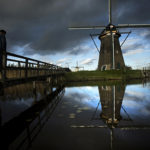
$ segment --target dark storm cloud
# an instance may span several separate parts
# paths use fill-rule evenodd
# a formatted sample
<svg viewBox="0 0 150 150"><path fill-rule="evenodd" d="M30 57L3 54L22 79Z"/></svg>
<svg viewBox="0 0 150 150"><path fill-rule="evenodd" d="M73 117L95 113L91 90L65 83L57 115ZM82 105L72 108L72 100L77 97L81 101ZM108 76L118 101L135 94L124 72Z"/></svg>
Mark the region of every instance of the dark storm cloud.
<svg viewBox="0 0 150 150"><path fill-rule="evenodd" d="M7 33L8 45L8 49L10 52L12 47L18 45L22 46L26 44L30 44L30 51L26 51L29 53L39 53L44 55L48 53L53 53L66 51L70 51L70 54L76 54L75 52L71 52L75 46L81 44L85 39L89 38L88 35L93 31L70 31L66 28L70 25L106 25L108 20L108 14L107 16L108 8L108 2L105 0L29 0L12 0L14 1L6 0L0 0L0 27L5 29L9 32ZM114 3L113 8L114 12L113 15L114 23L149 23L150 21L149 12L150 14L149 4L150 4L149 0L141 0L137 2L137 0L113 0ZM147 34L146 38L150 36Z"/></svg>
<svg viewBox="0 0 150 150"><path fill-rule="evenodd" d="M76 49L72 50L68 53L71 55L76 55L81 54L82 50L80 49ZM83 52L84 52L84 51L83 50Z"/></svg>
<svg viewBox="0 0 150 150"><path fill-rule="evenodd" d="M128 45L124 48L123 48L122 52L124 53L122 54L125 54L132 50L132 51L136 51L138 49L144 49L144 44L142 43L137 43L135 44L134 42L133 44L129 45L131 44L126 44Z"/></svg>
<svg viewBox="0 0 150 150"><path fill-rule="evenodd" d="M118 16L117 21L117 23L129 24L133 24L138 23L136 24L145 23L150 23L150 19L149 15L150 11L150 6L149 8L150 1L148 0L125 0L127 1L121 0L117 0L117 4L118 6L117 11L114 11L119 14L115 14ZM121 12L121 16L120 14Z"/></svg>

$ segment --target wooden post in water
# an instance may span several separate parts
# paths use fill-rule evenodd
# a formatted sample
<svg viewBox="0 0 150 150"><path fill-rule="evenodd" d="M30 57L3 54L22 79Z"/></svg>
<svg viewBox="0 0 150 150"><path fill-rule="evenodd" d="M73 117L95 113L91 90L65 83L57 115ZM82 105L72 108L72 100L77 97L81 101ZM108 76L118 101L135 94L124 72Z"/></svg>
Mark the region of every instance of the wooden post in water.
<svg viewBox="0 0 150 150"><path fill-rule="evenodd" d="M48 77L47 79L49 91L49 93L52 93L52 77Z"/></svg>

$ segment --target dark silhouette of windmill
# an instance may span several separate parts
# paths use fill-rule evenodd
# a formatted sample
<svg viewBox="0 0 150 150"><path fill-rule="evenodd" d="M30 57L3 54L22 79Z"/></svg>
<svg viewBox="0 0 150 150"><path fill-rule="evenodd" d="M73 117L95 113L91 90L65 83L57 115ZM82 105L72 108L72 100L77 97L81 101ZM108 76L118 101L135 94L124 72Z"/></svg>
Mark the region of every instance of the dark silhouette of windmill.
<svg viewBox="0 0 150 150"><path fill-rule="evenodd" d="M150 27L150 24L123 24L113 25L112 20L112 0L109 0L109 22L107 26L87 26L73 27L69 27L69 29L103 29L103 31L99 34L93 34L90 36L99 36L99 40L101 41L101 46L99 54L98 70L106 70L117 69L121 69L125 68L125 65L122 53L121 48L122 45L125 41L120 45L119 38L121 35L122 34L128 34L127 38L131 32L124 32L120 33L118 29L125 28L141 28ZM124 39L126 40L128 38Z"/></svg>
<svg viewBox="0 0 150 150"><path fill-rule="evenodd" d="M78 60L76 63L76 66L71 68L75 68L75 71L79 71L81 67L84 71L84 67L83 66L79 66L78 64Z"/></svg>

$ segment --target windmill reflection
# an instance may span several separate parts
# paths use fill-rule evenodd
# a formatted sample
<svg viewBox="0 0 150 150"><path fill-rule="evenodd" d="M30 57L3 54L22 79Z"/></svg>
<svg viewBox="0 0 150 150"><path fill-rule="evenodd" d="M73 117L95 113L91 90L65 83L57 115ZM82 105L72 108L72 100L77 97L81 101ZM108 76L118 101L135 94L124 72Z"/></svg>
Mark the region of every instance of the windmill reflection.
<svg viewBox="0 0 150 150"><path fill-rule="evenodd" d="M123 99L125 91L125 86L123 85L118 85L114 86L100 86L98 87L99 91L101 106L102 106L102 110L100 114L100 118L107 124L105 125L107 126L103 126L100 128L106 128L106 127L110 129L110 148L111 150L114 149L114 143L115 145L114 136L115 129L128 130L149 130L150 128L150 126L148 125L144 125L128 124L124 124L123 121L133 121L130 116L125 109L122 104ZM127 119L122 118L122 117L120 114L121 109L123 110L127 117ZM120 121L122 121L122 124L119 124Z"/></svg>
<svg viewBox="0 0 150 150"><path fill-rule="evenodd" d="M121 119L122 118L120 114L121 106L122 108L122 103L124 95L125 90L125 86L100 86L98 87L99 91L100 97L102 109L102 111L100 115L101 118L109 125L117 125Z"/></svg>

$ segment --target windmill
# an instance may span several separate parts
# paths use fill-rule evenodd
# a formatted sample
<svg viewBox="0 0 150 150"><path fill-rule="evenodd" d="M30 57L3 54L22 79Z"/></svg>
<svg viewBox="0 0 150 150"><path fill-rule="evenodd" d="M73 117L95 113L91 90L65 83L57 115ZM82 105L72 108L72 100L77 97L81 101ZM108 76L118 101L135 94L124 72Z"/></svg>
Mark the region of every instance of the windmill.
<svg viewBox="0 0 150 150"><path fill-rule="evenodd" d="M71 62L66 62L65 64L67 65L65 66L69 68L69 64L71 64Z"/></svg>
<svg viewBox="0 0 150 150"><path fill-rule="evenodd" d="M83 66L79 66L78 64L78 60L76 63L76 66L71 68L75 68L75 70L76 72L80 70L80 68L83 68L84 71L84 67Z"/></svg>
<svg viewBox="0 0 150 150"><path fill-rule="evenodd" d="M125 68L125 65L121 49L121 47L124 42L120 45L119 38L121 35L122 34L126 34L127 32L120 33L119 30L119 29L126 28L141 28L150 27L150 24L122 24L114 25L112 21L112 0L109 0L109 21L107 26L88 26L70 27L68 28L72 30L75 29L103 29L103 31L99 34L94 34L91 36L99 36L99 40L101 41L101 46L99 54L98 70L106 70L117 69L121 69ZM128 32L128 37L131 32Z"/></svg>

